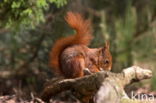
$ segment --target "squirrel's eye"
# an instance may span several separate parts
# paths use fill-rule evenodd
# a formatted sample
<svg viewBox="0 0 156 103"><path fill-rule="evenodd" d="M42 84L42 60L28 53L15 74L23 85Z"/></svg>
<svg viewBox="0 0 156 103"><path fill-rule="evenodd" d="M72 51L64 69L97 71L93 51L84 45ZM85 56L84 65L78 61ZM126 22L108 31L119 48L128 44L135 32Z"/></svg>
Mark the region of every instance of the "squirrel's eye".
<svg viewBox="0 0 156 103"><path fill-rule="evenodd" d="M105 65L106 64L109 64L109 60L104 60Z"/></svg>

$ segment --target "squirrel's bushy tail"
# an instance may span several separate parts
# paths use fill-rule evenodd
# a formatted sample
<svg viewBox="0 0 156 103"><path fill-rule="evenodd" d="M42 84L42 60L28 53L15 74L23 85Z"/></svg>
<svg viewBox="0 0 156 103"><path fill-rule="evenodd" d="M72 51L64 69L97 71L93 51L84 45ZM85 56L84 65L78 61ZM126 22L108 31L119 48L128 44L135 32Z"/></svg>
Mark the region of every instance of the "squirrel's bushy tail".
<svg viewBox="0 0 156 103"><path fill-rule="evenodd" d="M92 38L91 32L92 32L91 26L91 22L88 20L84 20L84 18L78 13L68 12L66 16L65 17L66 22L68 23L70 27L76 30L76 33L77 34L73 35L66 37L60 39L56 41L56 43L54 44L52 49L50 53L50 67L54 68L56 73L61 73L60 70L60 64L59 62L60 56L64 49L72 45L76 45L80 44L83 45L87 45L85 46L89 45Z"/></svg>

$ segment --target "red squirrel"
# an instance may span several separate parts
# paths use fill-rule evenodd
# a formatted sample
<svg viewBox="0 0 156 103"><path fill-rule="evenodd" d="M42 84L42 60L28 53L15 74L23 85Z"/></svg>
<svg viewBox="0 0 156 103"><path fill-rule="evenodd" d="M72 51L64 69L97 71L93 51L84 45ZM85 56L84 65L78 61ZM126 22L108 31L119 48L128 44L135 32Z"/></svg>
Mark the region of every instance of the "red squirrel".
<svg viewBox="0 0 156 103"><path fill-rule="evenodd" d="M65 15L65 19L69 26L75 30L76 32L75 34L70 36L66 37L60 39L55 42L51 51L50 52L50 59L49 63L51 68L53 68L56 73L62 75L66 78L71 78L82 77L86 74L89 73L93 73L98 72L102 70L106 70L110 71L112 66L112 57L109 48L109 44L107 41L104 46L105 47L97 48L88 48L88 46L90 43L93 37L91 34L92 32L91 24L90 20L86 20L78 13L68 12L66 16Z"/></svg>

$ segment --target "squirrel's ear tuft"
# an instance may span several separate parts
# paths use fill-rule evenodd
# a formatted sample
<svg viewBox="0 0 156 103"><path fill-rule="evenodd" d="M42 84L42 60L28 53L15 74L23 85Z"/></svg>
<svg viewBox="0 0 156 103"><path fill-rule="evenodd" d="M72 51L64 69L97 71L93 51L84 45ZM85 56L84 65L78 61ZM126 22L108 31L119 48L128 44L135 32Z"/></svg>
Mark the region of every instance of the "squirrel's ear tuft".
<svg viewBox="0 0 156 103"><path fill-rule="evenodd" d="M104 48L109 50L110 46L110 42L107 40L105 43L105 44Z"/></svg>

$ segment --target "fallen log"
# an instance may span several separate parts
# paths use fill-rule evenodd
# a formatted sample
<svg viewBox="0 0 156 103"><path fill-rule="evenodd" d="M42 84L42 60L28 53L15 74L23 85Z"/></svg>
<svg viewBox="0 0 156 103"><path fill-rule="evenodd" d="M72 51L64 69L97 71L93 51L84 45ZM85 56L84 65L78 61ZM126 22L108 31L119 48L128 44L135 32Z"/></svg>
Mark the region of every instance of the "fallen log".
<svg viewBox="0 0 156 103"><path fill-rule="evenodd" d="M51 81L50 85L46 86L44 90L42 91L41 98L45 101L49 101L50 98L61 92L68 90L72 91L75 96L81 101L87 103L90 98L94 99L94 102L97 103L124 103L123 100L124 102L126 97L126 101L130 99L128 97L124 90L124 87L128 84L135 82L137 82L141 80L151 78L152 76L152 72L149 70L141 68L137 66L133 66L123 70L121 73L114 73L106 71L102 71L91 75L79 78L73 79L63 79L55 82ZM132 102L125 102L126 103L134 103Z"/></svg>

